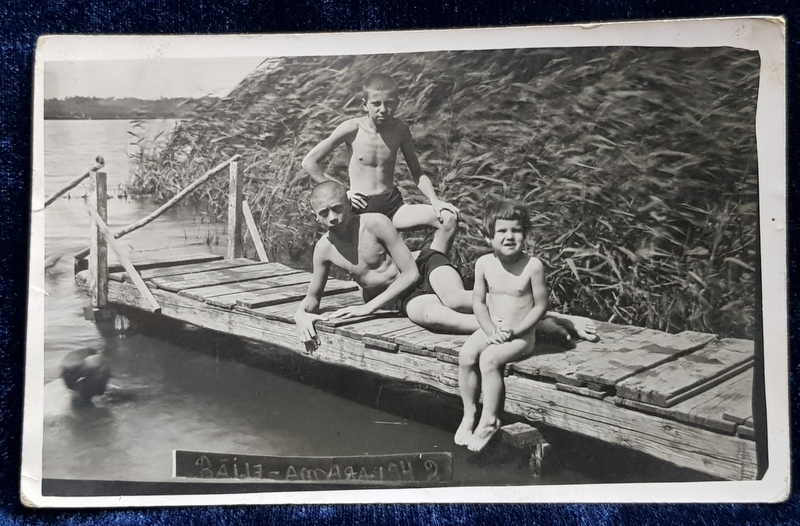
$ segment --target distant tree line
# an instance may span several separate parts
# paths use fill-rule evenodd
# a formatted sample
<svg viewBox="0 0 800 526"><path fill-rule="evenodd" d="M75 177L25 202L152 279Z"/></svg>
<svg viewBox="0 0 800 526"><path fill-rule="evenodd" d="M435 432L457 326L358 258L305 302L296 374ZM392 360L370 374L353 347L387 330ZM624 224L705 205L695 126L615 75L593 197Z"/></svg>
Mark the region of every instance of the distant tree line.
<svg viewBox="0 0 800 526"><path fill-rule="evenodd" d="M198 99L174 98L164 98L156 100L145 100L133 98L68 97L64 99L48 99L44 101L44 119L145 119L180 118L190 113L199 105L208 106L213 105L219 99L212 97L206 97Z"/></svg>

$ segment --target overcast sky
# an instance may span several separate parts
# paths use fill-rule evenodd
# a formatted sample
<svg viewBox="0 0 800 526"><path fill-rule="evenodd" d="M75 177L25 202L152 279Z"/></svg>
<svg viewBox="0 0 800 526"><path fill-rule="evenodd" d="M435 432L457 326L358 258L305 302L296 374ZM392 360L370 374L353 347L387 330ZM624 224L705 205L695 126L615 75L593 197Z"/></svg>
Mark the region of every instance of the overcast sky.
<svg viewBox="0 0 800 526"><path fill-rule="evenodd" d="M114 97L119 98L130 97L144 99L199 97L208 95L223 96L229 93L245 76L262 62L264 58L241 58L117 60L108 61L48 62L44 64L44 99L61 99L73 96L108 98Z"/></svg>

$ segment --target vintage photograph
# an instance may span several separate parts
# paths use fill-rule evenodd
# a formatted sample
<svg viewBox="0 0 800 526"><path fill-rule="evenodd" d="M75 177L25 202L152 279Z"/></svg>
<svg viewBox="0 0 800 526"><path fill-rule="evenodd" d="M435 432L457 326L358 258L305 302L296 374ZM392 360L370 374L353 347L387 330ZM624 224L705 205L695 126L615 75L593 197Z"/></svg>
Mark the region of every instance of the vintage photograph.
<svg viewBox="0 0 800 526"><path fill-rule="evenodd" d="M785 259L783 35L778 19L723 19L570 27L253 37L45 37L37 50L31 256L22 500L34 506L102 506L211 503L777 500L788 494L788 421Z"/></svg>

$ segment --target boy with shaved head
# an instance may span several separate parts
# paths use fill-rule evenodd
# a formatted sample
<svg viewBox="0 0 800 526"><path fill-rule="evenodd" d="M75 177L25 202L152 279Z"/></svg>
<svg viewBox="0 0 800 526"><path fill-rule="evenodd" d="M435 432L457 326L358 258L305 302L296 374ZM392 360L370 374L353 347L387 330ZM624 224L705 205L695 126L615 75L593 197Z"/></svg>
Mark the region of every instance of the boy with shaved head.
<svg viewBox="0 0 800 526"><path fill-rule="evenodd" d="M446 254L451 246L457 229L458 211L456 207L438 199L431 180L423 172L414 145L409 126L395 116L399 102L398 86L390 76L383 74L376 74L369 77L363 85L362 106L367 115L345 121L307 154L302 163L303 167L318 184L331 179L324 171L320 162L342 144L346 145L349 160L348 169L350 189L347 193L352 205L353 214L380 213L386 215L398 230L429 226L437 229L434 242ZM405 204L394 180L397 151L401 151L413 179L430 204Z"/></svg>

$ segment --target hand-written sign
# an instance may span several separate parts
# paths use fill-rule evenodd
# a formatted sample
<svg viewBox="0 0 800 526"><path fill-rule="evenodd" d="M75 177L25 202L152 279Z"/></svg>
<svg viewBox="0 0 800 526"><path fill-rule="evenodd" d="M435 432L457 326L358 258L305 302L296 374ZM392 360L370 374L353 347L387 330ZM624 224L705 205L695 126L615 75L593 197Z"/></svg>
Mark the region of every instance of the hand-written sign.
<svg viewBox="0 0 800 526"><path fill-rule="evenodd" d="M373 483L384 484L433 484L450 481L452 477L452 454L447 452L414 453L402 454L345 456L274 456L242 455L174 450L174 477L209 479L236 479L249 480L258 479L267 481L288 482Z"/></svg>

